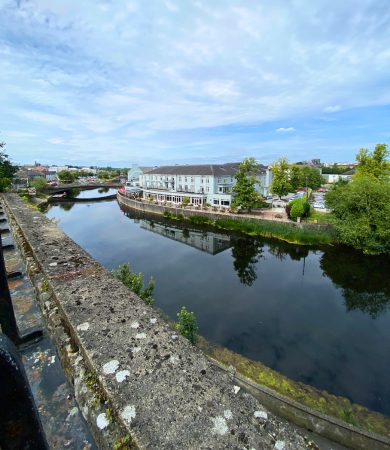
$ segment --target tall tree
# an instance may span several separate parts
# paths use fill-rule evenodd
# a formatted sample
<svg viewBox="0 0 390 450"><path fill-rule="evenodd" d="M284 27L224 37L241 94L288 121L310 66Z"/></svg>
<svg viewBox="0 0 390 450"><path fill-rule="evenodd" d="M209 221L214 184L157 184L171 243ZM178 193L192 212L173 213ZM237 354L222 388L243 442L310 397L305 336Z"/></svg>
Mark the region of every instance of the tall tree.
<svg viewBox="0 0 390 450"><path fill-rule="evenodd" d="M386 178L390 169L390 165L388 159L389 155L389 151L386 144L377 144L372 152L365 148L360 149L356 157L358 164L356 170L355 179L359 178L363 176L368 176L377 179Z"/></svg>
<svg viewBox="0 0 390 450"><path fill-rule="evenodd" d="M306 186L312 189L318 189L323 184L323 180L320 172L318 168L308 166L304 166L301 168L302 184L303 182L302 187L308 185Z"/></svg>
<svg viewBox="0 0 390 450"><path fill-rule="evenodd" d="M287 158L284 157L273 163L272 168L272 179L271 192L277 195L281 198L281 196L286 195L292 190L291 181L291 176L290 169Z"/></svg>
<svg viewBox="0 0 390 450"><path fill-rule="evenodd" d="M4 142L0 142L0 193L7 189L10 185L13 177L17 170L17 167L11 164L7 154L5 154L3 150L6 144Z"/></svg>
<svg viewBox="0 0 390 450"><path fill-rule="evenodd" d="M259 165L254 158L246 158L240 165L239 169L235 175L236 182L233 188L233 192L235 195L232 202L233 207L241 206L243 208L250 210L253 208L259 207L262 203L262 196L256 191L255 187L258 181L255 175L259 172Z"/></svg>
<svg viewBox="0 0 390 450"><path fill-rule="evenodd" d="M296 164L292 164L290 167L290 182L292 190L295 191L304 186L305 185L305 181L303 177L302 168L302 167Z"/></svg>
<svg viewBox="0 0 390 450"><path fill-rule="evenodd" d="M340 241L368 254L390 254L390 183L385 180L379 180L371 176L361 176L354 179L352 182L345 185L337 184L327 193L325 198L327 206L333 210L333 214L335 218L334 223Z"/></svg>

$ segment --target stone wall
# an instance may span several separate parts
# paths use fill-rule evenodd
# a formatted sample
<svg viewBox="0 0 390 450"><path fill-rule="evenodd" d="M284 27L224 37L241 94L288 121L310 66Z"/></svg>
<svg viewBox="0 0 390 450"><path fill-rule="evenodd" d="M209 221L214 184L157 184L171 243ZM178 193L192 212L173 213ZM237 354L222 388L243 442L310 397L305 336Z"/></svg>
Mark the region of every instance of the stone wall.
<svg viewBox="0 0 390 450"><path fill-rule="evenodd" d="M244 214L236 214L221 212L212 212L200 210L196 210L187 208L173 207L156 204L132 199L118 193L117 198L119 203L145 213L148 213L162 215L166 212L173 214L181 214L186 217L203 215L208 217L210 220L214 220L222 218L227 218L238 221L246 220L255 218ZM271 220L271 221L285 224L292 227L317 229L320 230L331 230L332 228L329 224L325 224L305 223L306 222L297 223L289 221L288 222L279 220ZM259 220L267 220L267 219L259 217L255 217Z"/></svg>
<svg viewBox="0 0 390 450"><path fill-rule="evenodd" d="M268 412L260 402L237 386L231 376L218 368L160 317L157 311L147 306L42 214L29 207L16 194L6 194L4 200L12 230L25 256L29 273L36 287L51 334L56 342L62 362L70 379L74 384L77 398L100 448L111 448L122 439L131 440L132 448L151 449L302 449L307 448L305 439L293 426Z"/></svg>

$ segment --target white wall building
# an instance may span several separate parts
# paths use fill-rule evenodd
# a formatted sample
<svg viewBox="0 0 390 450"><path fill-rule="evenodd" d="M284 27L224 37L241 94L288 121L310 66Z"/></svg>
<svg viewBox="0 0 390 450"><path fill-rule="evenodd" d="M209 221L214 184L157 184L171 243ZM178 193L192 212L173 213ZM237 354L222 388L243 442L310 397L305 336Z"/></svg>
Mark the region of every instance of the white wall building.
<svg viewBox="0 0 390 450"><path fill-rule="evenodd" d="M129 183L134 186L139 186L139 181L140 175L149 171L153 169L153 167L141 167L136 164L132 164L132 166L128 171L127 177Z"/></svg>
<svg viewBox="0 0 390 450"><path fill-rule="evenodd" d="M166 201L178 204L182 203L184 197L188 197L191 205L202 205L207 203L213 206L222 207L230 207L232 199L232 189L235 183L234 176L238 170L240 163L227 163L225 164L189 165L161 166L144 173L139 176L139 185L142 190L144 198L150 198L162 202ZM257 187L258 192L264 196L268 195L270 185L272 180L271 171L265 166L261 166L260 172L257 176L259 180Z"/></svg>

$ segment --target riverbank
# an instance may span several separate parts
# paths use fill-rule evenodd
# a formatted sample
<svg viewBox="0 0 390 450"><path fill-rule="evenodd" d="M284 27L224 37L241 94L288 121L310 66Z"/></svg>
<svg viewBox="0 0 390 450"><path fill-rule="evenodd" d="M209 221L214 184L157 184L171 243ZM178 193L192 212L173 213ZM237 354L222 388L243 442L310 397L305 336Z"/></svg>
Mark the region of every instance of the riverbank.
<svg viewBox="0 0 390 450"><path fill-rule="evenodd" d="M358 448L365 448L364 443L365 436L354 435L354 431L360 430L384 436L384 443L390 446L390 418L379 413L370 410L360 405L350 402L347 398L333 395L325 391L321 391L311 386L293 380L259 362L251 360L226 348L211 343L200 336L197 345L203 352L227 368L234 369L238 373L258 384L260 388L264 386L270 390L263 393L261 398L268 408L273 409L275 413L282 414L297 424L307 427L311 424L313 429L322 428L319 433L345 445L357 448L358 442L362 438L362 445ZM304 415L299 411L299 407L294 406L295 402L307 408ZM273 398L272 390L281 396L276 402ZM294 403L283 405L283 398L292 400ZM345 431L335 429L341 425ZM324 415L328 416L323 423ZM331 417L336 419L333 424ZM313 411L319 412L317 416ZM375 445L368 448L376 448Z"/></svg>
<svg viewBox="0 0 390 450"><path fill-rule="evenodd" d="M240 232L250 236L259 236L279 239L289 243L303 245L329 245L333 243L335 238L332 227L328 225L319 224L301 223L260 219L256 219L251 216L243 214L236 214L184 208L179 208L163 205L158 205L131 199L119 193L117 193L117 200L121 204L146 213L156 214L172 220L181 221L187 221L196 225L207 225L220 230Z"/></svg>

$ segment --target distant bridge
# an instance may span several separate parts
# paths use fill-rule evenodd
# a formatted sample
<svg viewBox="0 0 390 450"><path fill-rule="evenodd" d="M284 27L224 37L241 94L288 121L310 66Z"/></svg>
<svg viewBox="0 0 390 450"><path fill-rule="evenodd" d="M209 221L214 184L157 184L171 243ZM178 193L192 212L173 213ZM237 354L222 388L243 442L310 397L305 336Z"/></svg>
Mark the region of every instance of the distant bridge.
<svg viewBox="0 0 390 450"><path fill-rule="evenodd" d="M54 186L47 186L45 189L46 192L50 194L54 194L62 192L66 192L73 189L84 190L88 190L102 188L118 188L124 185L118 182L114 183L105 183L83 184L79 184L73 183Z"/></svg>

